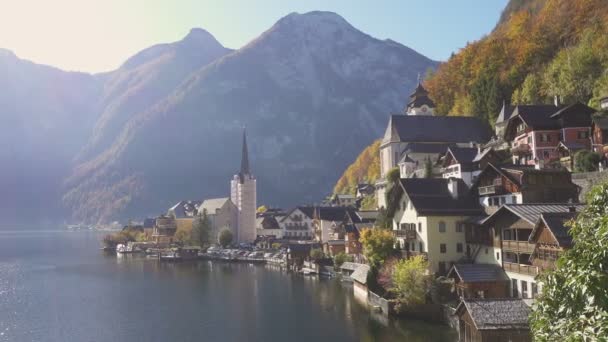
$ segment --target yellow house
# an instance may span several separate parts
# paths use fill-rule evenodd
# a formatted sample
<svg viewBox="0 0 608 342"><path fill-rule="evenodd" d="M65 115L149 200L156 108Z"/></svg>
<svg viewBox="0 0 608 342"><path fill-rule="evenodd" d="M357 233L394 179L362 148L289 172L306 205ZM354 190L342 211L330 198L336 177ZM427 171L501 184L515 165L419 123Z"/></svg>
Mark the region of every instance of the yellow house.
<svg viewBox="0 0 608 342"><path fill-rule="evenodd" d="M471 194L464 181L456 178L442 179L428 178L409 178L400 180L400 188L393 192L394 196L388 211L393 213L393 230L399 247L405 256L423 255L428 259L430 271L442 275L446 274L452 264L466 259L464 222L472 217L480 216L484 214L483 210L476 199Z"/></svg>

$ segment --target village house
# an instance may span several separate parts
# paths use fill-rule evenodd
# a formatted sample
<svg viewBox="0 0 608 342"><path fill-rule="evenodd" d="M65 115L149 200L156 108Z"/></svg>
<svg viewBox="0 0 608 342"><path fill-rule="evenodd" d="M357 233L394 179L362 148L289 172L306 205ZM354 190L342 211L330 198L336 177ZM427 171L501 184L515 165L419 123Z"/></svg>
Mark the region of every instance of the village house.
<svg viewBox="0 0 608 342"><path fill-rule="evenodd" d="M419 84L414 93L410 95L410 100L403 114L391 115L389 122L380 146L380 177L376 184L376 196L379 208L386 207L385 195L387 183L386 175L392 168L399 167L401 178L407 178L413 175L420 176L421 171L426 163L436 163L438 156L446 151L448 147L455 146L464 147L487 142L492 134L488 125L478 118L461 116L434 116L434 104L428 97L426 90Z"/></svg>
<svg viewBox="0 0 608 342"><path fill-rule="evenodd" d="M304 240L311 240L314 236L314 228L313 224L315 207L311 206L299 206L301 207L296 207L289 211L286 216L279 221L281 229L283 230L283 239Z"/></svg>
<svg viewBox="0 0 608 342"><path fill-rule="evenodd" d="M465 239L464 222L473 217L477 217L483 214L483 210L475 197L471 195L464 181L456 178L442 179L409 178L400 180L401 191L392 201L393 207L387 209L393 212L393 230L399 247L405 252L406 256L423 255L427 257L431 272L443 275L448 271L452 264L461 261L465 258Z"/></svg>
<svg viewBox="0 0 608 342"><path fill-rule="evenodd" d="M343 207L356 207L357 204L355 195L349 194L335 194L332 198L330 202L331 207L332 206Z"/></svg>
<svg viewBox="0 0 608 342"><path fill-rule="evenodd" d="M166 215L159 215L155 220L155 225L152 234L152 238L154 242L159 243L171 243L173 240L173 236L177 229L177 225L174 217Z"/></svg>
<svg viewBox="0 0 608 342"><path fill-rule="evenodd" d="M454 264L447 276L453 279L457 295L461 298L504 298L509 296L509 279L501 265L495 264L474 264L465 263L461 264Z"/></svg>
<svg viewBox="0 0 608 342"><path fill-rule="evenodd" d="M543 203L539 204L530 203L526 204L505 204L493 214L481 222L487 236L483 239L467 240L467 244L471 246L472 253L471 257L475 263L500 264L511 281L509 294L513 297L528 298L535 298L540 291L536 278L540 272L539 267L533 264L533 255L537 247L538 234L532 235L533 230L540 232L544 231L543 226L536 228L541 218L554 218L563 215L576 213L583 208L583 204L561 203ZM554 221L550 220L551 225L559 236L566 234L563 227L558 227ZM551 244L551 239L544 233L541 242ZM539 253L553 248L547 245L538 249ZM550 258L551 254L547 255L543 254L543 258Z"/></svg>
<svg viewBox="0 0 608 342"><path fill-rule="evenodd" d="M195 200L182 200L170 208L169 208L167 212L167 216L174 217L177 229L191 231L193 221L199 211L199 207L202 202Z"/></svg>
<svg viewBox="0 0 608 342"><path fill-rule="evenodd" d="M438 163L441 166L442 178L460 178L470 187L487 164L491 162L496 163L500 162L500 156L491 148L486 148L482 150L480 145L469 147L463 147L453 146L448 148L444 155L439 158Z"/></svg>
<svg viewBox="0 0 608 342"><path fill-rule="evenodd" d="M510 341L527 342L532 340L528 322L531 310L529 305L524 300L509 298L501 298L499 299L464 299L458 306L456 310L456 314L459 318L459 341L466 342L491 342Z"/></svg>
<svg viewBox="0 0 608 342"><path fill-rule="evenodd" d="M373 184L363 183L358 183L357 188L356 194L355 196L357 200L359 200L369 196L373 196L375 193L375 188Z"/></svg>
<svg viewBox="0 0 608 342"><path fill-rule="evenodd" d="M505 127L504 137L511 145L511 151L513 155L513 163L521 165L537 165L541 168L550 167L559 167L563 163L567 165L571 163L574 152L583 149L591 150L591 116L595 110L579 102L567 106L555 105L516 105L513 109ZM561 142L561 149L557 149Z"/></svg>
<svg viewBox="0 0 608 342"><path fill-rule="evenodd" d="M478 196L480 204L485 208L487 213L491 214L504 204L539 203L561 203L578 200L579 187L572 182L571 175L567 170L558 170L548 169L538 170L531 166L512 165L504 166L497 166L489 162L484 169L480 172L472 186L472 191Z"/></svg>
<svg viewBox="0 0 608 342"><path fill-rule="evenodd" d="M572 236L569 233L567 223L576 218L578 212L569 212L565 213L562 212L558 213L542 213L539 218L530 235L528 242L535 246L532 252L531 259L531 263L538 268L539 272L543 272L554 268L556 260L567 250L571 248L573 244Z"/></svg>

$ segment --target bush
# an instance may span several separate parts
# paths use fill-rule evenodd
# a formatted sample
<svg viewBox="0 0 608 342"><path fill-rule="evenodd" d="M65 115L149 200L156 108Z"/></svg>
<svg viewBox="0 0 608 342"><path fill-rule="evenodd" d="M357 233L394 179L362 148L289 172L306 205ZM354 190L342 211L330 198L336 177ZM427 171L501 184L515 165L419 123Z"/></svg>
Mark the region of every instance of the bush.
<svg viewBox="0 0 608 342"><path fill-rule="evenodd" d="M394 254L394 248L395 240L391 231L382 229L376 229L364 228L360 234L360 239L363 249L363 253L369 262L375 266L379 266L390 256Z"/></svg>
<svg viewBox="0 0 608 342"><path fill-rule="evenodd" d="M392 276L392 286L390 290L404 306L413 306L425 303L426 295L430 285L430 279L427 273L428 263L423 256L415 256L415 257L398 261L395 265Z"/></svg>
<svg viewBox="0 0 608 342"><path fill-rule="evenodd" d="M218 243L224 248L225 248L231 244L233 240L233 235L231 231L227 228L223 228L220 232L218 236Z"/></svg>
<svg viewBox="0 0 608 342"><path fill-rule="evenodd" d="M352 262L354 259L352 255L349 255L343 252L340 252L334 256L334 264L335 268L339 268L344 262Z"/></svg>
<svg viewBox="0 0 608 342"><path fill-rule="evenodd" d="M592 172L598 170L598 165L602 158L600 154L585 150L583 150L576 153L574 157L575 161L575 170L579 172Z"/></svg>

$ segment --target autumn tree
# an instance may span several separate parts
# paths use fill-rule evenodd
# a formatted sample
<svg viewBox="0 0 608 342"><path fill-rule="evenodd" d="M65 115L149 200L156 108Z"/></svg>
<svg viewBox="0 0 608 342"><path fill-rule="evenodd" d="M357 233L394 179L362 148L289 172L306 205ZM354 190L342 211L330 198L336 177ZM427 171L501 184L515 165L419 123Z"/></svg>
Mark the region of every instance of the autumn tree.
<svg viewBox="0 0 608 342"><path fill-rule="evenodd" d="M424 303L426 294L432 279L427 275L428 263L421 255L398 261L394 266L391 285L389 291L393 293L401 304L408 306L412 306Z"/></svg>
<svg viewBox="0 0 608 342"><path fill-rule="evenodd" d="M554 270L541 275L539 281L543 284L542 293L536 302L531 317L531 328L536 341L599 341L608 335L608 183L597 185L587 196L587 205L574 221L569 222L570 230L575 245L558 259Z"/></svg>
<svg viewBox="0 0 608 342"><path fill-rule="evenodd" d="M395 240L392 231L380 229L365 228L360 233L360 241L362 245L364 255L370 263L370 264L378 266L382 264L388 257L394 253L394 248Z"/></svg>

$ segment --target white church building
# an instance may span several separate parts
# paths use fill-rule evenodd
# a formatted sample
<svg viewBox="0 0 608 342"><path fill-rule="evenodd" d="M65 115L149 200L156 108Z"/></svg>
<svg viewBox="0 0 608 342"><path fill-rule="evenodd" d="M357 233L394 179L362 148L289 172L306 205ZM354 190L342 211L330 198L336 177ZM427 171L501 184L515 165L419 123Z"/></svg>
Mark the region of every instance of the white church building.
<svg viewBox="0 0 608 342"><path fill-rule="evenodd" d="M242 155L240 172L232 177L231 184L231 201L235 204L238 209L238 233L234 240L240 243L252 243L256 238L256 211L257 207L256 198L256 180L250 169L247 144L245 130L243 134L242 151Z"/></svg>

